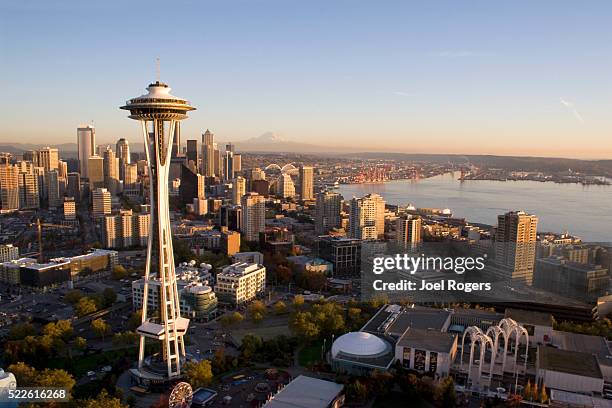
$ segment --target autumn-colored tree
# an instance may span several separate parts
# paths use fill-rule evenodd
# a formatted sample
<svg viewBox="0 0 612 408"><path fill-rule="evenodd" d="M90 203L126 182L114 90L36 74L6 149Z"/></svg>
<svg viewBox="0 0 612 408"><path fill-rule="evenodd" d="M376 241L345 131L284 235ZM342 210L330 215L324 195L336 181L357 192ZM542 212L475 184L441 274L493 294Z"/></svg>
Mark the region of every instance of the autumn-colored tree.
<svg viewBox="0 0 612 408"><path fill-rule="evenodd" d="M301 295L296 295L293 300L293 307L296 309L300 309L303 307L304 303L304 297Z"/></svg>
<svg viewBox="0 0 612 408"><path fill-rule="evenodd" d="M96 312L98 309L96 302L92 299L88 297L83 297L78 300L75 306L76 313L80 317Z"/></svg>
<svg viewBox="0 0 612 408"><path fill-rule="evenodd" d="M286 304L282 301L277 301L274 306L274 310L276 314L282 314L286 312L287 308Z"/></svg>
<svg viewBox="0 0 612 408"><path fill-rule="evenodd" d="M213 376L211 362L208 360L202 360L198 362L192 362L188 363L184 366L185 374L188 379L190 384L195 387L205 387L209 385L212 380Z"/></svg>
<svg viewBox="0 0 612 408"><path fill-rule="evenodd" d="M102 319L96 319L91 322L91 327L94 332L95 333L99 336L101 336L104 342L104 340L105 336L111 332L111 328L109 324L107 323Z"/></svg>

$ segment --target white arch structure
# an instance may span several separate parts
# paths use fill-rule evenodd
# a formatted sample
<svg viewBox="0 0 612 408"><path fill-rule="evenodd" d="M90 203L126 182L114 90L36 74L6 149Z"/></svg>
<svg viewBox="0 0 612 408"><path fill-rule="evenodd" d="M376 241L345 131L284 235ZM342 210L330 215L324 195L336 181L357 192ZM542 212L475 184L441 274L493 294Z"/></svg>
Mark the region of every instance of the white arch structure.
<svg viewBox="0 0 612 408"><path fill-rule="evenodd" d="M478 374L478 380L482 375L482 369L487 345L491 346L491 358L489 379L491 379L494 371L495 363L499 349L500 335L503 339L504 345L502 363L502 376L505 371L508 346L514 335L515 342L514 363L514 373L516 378L518 374L517 364L518 360L518 352L521 339L524 335L526 343L526 353L528 353L529 341L529 335L526 329L514 320L509 318L504 318L495 326L489 327L485 334L478 326L470 326L463 332L461 353L460 368L463 369L463 356L465 340L466 336L469 335L470 341L470 355L468 371L468 384L470 379L475 345L480 343L480 362ZM527 358L525 358L524 365L524 370L526 373L527 365Z"/></svg>
<svg viewBox="0 0 612 408"><path fill-rule="evenodd" d="M504 332L506 341L504 341L504 353L502 367L502 373L504 372L507 353L507 348L513 334L515 335L515 342L514 365L515 376L517 376L518 351L520 342L522 336L525 336L526 344L526 354L528 353L529 343L529 335L526 329L511 318L504 318L498 323L497 327L500 327ZM527 368L527 357L525 357L524 366L525 373Z"/></svg>
<svg viewBox="0 0 612 408"><path fill-rule="evenodd" d="M492 378L496 354L497 349L494 346L492 339L487 335L477 326L470 326L464 331L462 339L462 345L460 361L461 370L463 367L463 357L465 338L468 334L470 338L470 353L468 371L468 383L470 382L473 360L474 349L477 343L480 343L480 356L478 374L479 381L482 375L482 367L485 362L485 354L487 345L489 345L491 349L491 361L489 378Z"/></svg>

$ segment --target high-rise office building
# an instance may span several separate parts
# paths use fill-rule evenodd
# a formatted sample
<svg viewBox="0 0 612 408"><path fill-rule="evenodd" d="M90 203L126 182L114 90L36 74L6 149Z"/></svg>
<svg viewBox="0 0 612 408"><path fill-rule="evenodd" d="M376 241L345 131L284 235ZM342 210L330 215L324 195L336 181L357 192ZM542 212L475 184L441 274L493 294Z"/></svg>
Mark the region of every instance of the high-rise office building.
<svg viewBox="0 0 612 408"><path fill-rule="evenodd" d="M229 181L233 179L234 177L234 159L233 152L229 150L226 150L223 160L223 172L224 180ZM231 146L233 145L229 145L227 146Z"/></svg>
<svg viewBox="0 0 612 408"><path fill-rule="evenodd" d="M97 188L92 191L92 217L97 218L102 217L111 214L112 210L111 193L105 188Z"/></svg>
<svg viewBox="0 0 612 408"><path fill-rule="evenodd" d="M402 215L397 219L396 224L396 240L400 245L413 244L419 244L422 240L422 221L420 217L416 217L409 215Z"/></svg>
<svg viewBox="0 0 612 408"><path fill-rule="evenodd" d="M47 171L54 170L58 170L59 160L59 152L57 148L46 147L38 151L38 156L39 166L43 167Z"/></svg>
<svg viewBox="0 0 612 408"><path fill-rule="evenodd" d="M313 200L314 196L314 179L314 171L313 167L309 166L300 166L299 171L299 191L301 199L307 201Z"/></svg>
<svg viewBox="0 0 612 408"><path fill-rule="evenodd" d="M277 196L284 198L290 198L295 196L295 186L291 177L289 174L284 173L278 178L276 188Z"/></svg>
<svg viewBox="0 0 612 408"><path fill-rule="evenodd" d="M341 214L342 196L338 193L327 191L317 193L315 211L315 232L320 235L325 235L332 229L341 227Z"/></svg>
<svg viewBox="0 0 612 408"><path fill-rule="evenodd" d="M495 237L495 261L498 266L501 266L507 276L513 280L517 280L531 285L533 281L537 235L537 230L538 218L534 215L527 214L523 211L512 211L498 216L498 224Z"/></svg>
<svg viewBox="0 0 612 408"><path fill-rule="evenodd" d="M265 231L265 198L257 193L248 193L241 197L242 215L242 230L246 241L259 241L259 233Z"/></svg>
<svg viewBox="0 0 612 408"><path fill-rule="evenodd" d="M104 185L113 195L118 194L119 190L119 159L115 155L115 154L109 145L104 152L103 157Z"/></svg>
<svg viewBox="0 0 612 408"><path fill-rule="evenodd" d="M95 128L91 125L84 125L77 128L77 143L79 166L79 171L82 178L89 179L89 158L94 155L96 147L95 140Z"/></svg>
<svg viewBox="0 0 612 408"><path fill-rule="evenodd" d="M124 138L122 138L117 141L116 146L116 156L118 160L119 164L119 179L124 182L125 179L125 167L131 163L130 151L129 142Z"/></svg>
<svg viewBox="0 0 612 408"><path fill-rule="evenodd" d="M74 198L76 202L80 202L81 196L81 186L80 173L76 172L68 173L67 182L66 195Z"/></svg>
<svg viewBox="0 0 612 408"><path fill-rule="evenodd" d="M62 196L60 193L60 184L59 175L57 170L51 170L46 172L45 179L46 187L48 204L49 208L61 208L62 202Z"/></svg>
<svg viewBox="0 0 612 408"><path fill-rule="evenodd" d="M91 190L105 186L104 171L104 159L100 156L96 155L94 156L90 156L88 160L88 178Z"/></svg>
<svg viewBox="0 0 612 408"><path fill-rule="evenodd" d="M188 139L187 141L186 152L186 159L188 162L192 161L196 169L199 169L199 161L198 140L196 139Z"/></svg>
<svg viewBox="0 0 612 408"><path fill-rule="evenodd" d="M241 154L239 153L234 153L234 158L233 156L234 162L233 160L234 165L233 170L234 168L234 174L241 172L242 168L241 158Z"/></svg>
<svg viewBox="0 0 612 408"><path fill-rule="evenodd" d="M351 238L366 239L377 239L384 236L384 221L385 201L380 195L372 193L360 198L353 198L350 203L349 226L349 235Z"/></svg>
<svg viewBox="0 0 612 408"><path fill-rule="evenodd" d="M21 209L36 209L40 208L40 197L38 185L38 177L31 171L29 172L20 172L19 175L19 205Z"/></svg>
<svg viewBox="0 0 612 408"><path fill-rule="evenodd" d="M246 181L243 177L239 176L234 179L232 185L232 202L234 205L238 205L241 203L241 199L246 193Z"/></svg>
<svg viewBox="0 0 612 408"><path fill-rule="evenodd" d="M176 158L180 156L182 156L181 145L181 123L177 121L174 127L174 134L171 153L171 158Z"/></svg>
<svg viewBox="0 0 612 408"><path fill-rule="evenodd" d="M19 210L19 168L6 162L4 163L0 163L0 212L9 212Z"/></svg>
<svg viewBox="0 0 612 408"><path fill-rule="evenodd" d="M216 152L214 141L214 135L208 128L202 136L202 165L201 172L205 177L210 177L215 175L215 160Z"/></svg>
<svg viewBox="0 0 612 408"><path fill-rule="evenodd" d="M138 167L136 163L129 163L124 168L123 193L129 196L138 196L140 192L140 187L138 181Z"/></svg>
<svg viewBox="0 0 612 408"><path fill-rule="evenodd" d="M333 264L333 277L356 277L360 275L361 261L361 240L342 237L326 236L321 236L317 241L317 252L319 257Z"/></svg>

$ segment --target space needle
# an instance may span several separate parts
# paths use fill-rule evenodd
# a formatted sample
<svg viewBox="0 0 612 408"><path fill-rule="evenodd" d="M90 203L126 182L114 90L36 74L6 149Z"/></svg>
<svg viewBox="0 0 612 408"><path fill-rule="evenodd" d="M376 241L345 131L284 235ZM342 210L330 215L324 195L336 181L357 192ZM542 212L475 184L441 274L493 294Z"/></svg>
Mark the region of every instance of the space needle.
<svg viewBox="0 0 612 408"><path fill-rule="evenodd" d="M189 111L195 110L187 100L171 95L169 86L159 81L159 73L158 80L147 87L147 94L131 99L119 108L130 112L129 118L140 122L150 177L150 201L151 213L143 293L142 321L136 332L140 335L138 368L131 371L138 383L147 386L160 385L180 378L182 365L186 355L183 337L186 333L190 320L180 316L180 303L176 280L169 212L169 176L171 152L175 130L181 120L186 119ZM158 340L161 344L161 353L145 357L145 338ZM157 306L149 305L149 288L152 284L154 289L159 287L159 301Z"/></svg>

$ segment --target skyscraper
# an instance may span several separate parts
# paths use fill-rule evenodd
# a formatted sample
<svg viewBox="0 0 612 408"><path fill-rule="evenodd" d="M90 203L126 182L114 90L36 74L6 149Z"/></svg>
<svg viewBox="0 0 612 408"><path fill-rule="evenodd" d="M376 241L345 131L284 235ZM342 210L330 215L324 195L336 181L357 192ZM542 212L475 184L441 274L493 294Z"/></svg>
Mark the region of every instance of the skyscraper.
<svg viewBox="0 0 612 408"><path fill-rule="evenodd" d="M84 125L77 128L77 145L79 165L79 171L82 178L89 179L89 158L94 154L96 145L95 142L95 128L91 125Z"/></svg>
<svg viewBox="0 0 612 408"><path fill-rule="evenodd" d="M241 203L241 199L246 193L246 181L243 177L239 176L234 179L232 185L232 202L234 205L238 205Z"/></svg>
<svg viewBox="0 0 612 408"><path fill-rule="evenodd" d="M416 244L421 242L422 238L421 239L422 231L421 233L422 222L421 218L408 215L402 215L397 219L396 224L396 241L401 245L412 244Z"/></svg>
<svg viewBox="0 0 612 408"><path fill-rule="evenodd" d="M88 178L90 185L90 189L92 190L100 187L104 187L105 183L104 174L104 159L98 155L94 155L89 157L88 162Z"/></svg>
<svg viewBox="0 0 612 408"><path fill-rule="evenodd" d="M81 196L81 186L80 173L76 172L68 173L66 195L74 198L76 202L80 202Z"/></svg>
<svg viewBox="0 0 612 408"><path fill-rule="evenodd" d="M107 146L103 156L104 184L111 194L116 195L119 191L119 159L115 155L110 146Z"/></svg>
<svg viewBox="0 0 612 408"><path fill-rule="evenodd" d="M147 94L131 99L121 109L130 110L130 118L139 121L144 139L150 177L151 228L148 242L147 261L145 265L143 306L141 324L137 329L140 339L138 369L131 371L137 382L148 384L152 374L160 378L160 371L164 373L161 377L160 381L175 380L181 375L181 366L185 361L186 354L183 336L187 331L189 320L180 316L180 304L174 263L169 208L169 176L173 139L176 134L176 127L179 121L187 118L187 112L195 109L185 100L171 95L169 86L158 81L147 86ZM150 316L147 304L149 285L157 281L160 285L159 304L165 307L159 307L159 317ZM161 352L145 360L145 337L157 340L161 343Z"/></svg>
<svg viewBox="0 0 612 408"><path fill-rule="evenodd" d="M19 172L19 204L21 209L36 209L40 207L40 199L38 185L38 177L32 172Z"/></svg>
<svg viewBox="0 0 612 408"><path fill-rule="evenodd" d="M110 215L112 210L111 203L111 193L105 188L97 188L92 191L92 217L97 218L102 217L106 215Z"/></svg>
<svg viewBox="0 0 612 408"><path fill-rule="evenodd" d="M523 211L512 211L498 216L498 224L495 239L495 263L505 271L505 275L513 280L521 281L529 285L533 283L533 277L536 247L538 218L534 215L527 214Z"/></svg>
<svg viewBox="0 0 612 408"><path fill-rule="evenodd" d="M19 190L18 171L18 167L6 162L4 163L0 163L0 213L14 211L19 209Z"/></svg>
<svg viewBox="0 0 612 408"><path fill-rule="evenodd" d="M313 194L314 180L313 182L314 171L313 167L309 166L300 166L299 171L299 190L300 196L302 200L307 201L313 200L314 196Z"/></svg>
<svg viewBox="0 0 612 408"><path fill-rule="evenodd" d="M248 193L241 197L242 215L242 229L246 241L259 241L259 233L265 231L265 198L257 193Z"/></svg>
<svg viewBox="0 0 612 408"><path fill-rule="evenodd" d="M385 201L380 195L372 193L360 198L353 198L350 205L349 224L349 236L353 238L364 239L377 239L384 236L384 221Z"/></svg>
<svg viewBox="0 0 612 408"><path fill-rule="evenodd" d="M116 156L119 161L119 178L121 181L125 181L125 167L131 163L130 153L130 149L128 141L124 138L122 138L117 141L116 146Z"/></svg>
<svg viewBox="0 0 612 408"><path fill-rule="evenodd" d="M45 180L46 184L47 195L48 203L49 208L60 208L63 202L62 197L60 193L60 186L59 175L57 170L51 170L46 172Z"/></svg>
<svg viewBox="0 0 612 408"><path fill-rule="evenodd" d="M42 149L38 151L38 156L39 166L43 167L46 171L53 170L57 170L59 163L59 153L57 148L45 147L47 148Z"/></svg>
<svg viewBox="0 0 612 408"><path fill-rule="evenodd" d="M283 173L279 178L277 182L277 196L284 198L290 198L295 196L295 187L292 179L289 174Z"/></svg>
<svg viewBox="0 0 612 408"><path fill-rule="evenodd" d="M207 177L215 176L215 155L214 134L207 129L202 136L202 166L201 173Z"/></svg>
<svg viewBox="0 0 612 408"><path fill-rule="evenodd" d="M241 172L242 168L241 159L241 154L239 153L234 153L234 174Z"/></svg>
<svg viewBox="0 0 612 408"><path fill-rule="evenodd" d="M320 235L324 235L334 228L340 228L341 224L341 215L340 217L341 210L342 196L338 193L327 191L317 193L315 211L315 232Z"/></svg>
<svg viewBox="0 0 612 408"><path fill-rule="evenodd" d="M188 139L187 142L186 158L187 162L192 161L196 169L199 169L199 159L198 144L198 140L196 139Z"/></svg>
<svg viewBox="0 0 612 408"><path fill-rule="evenodd" d="M223 160L223 164L224 164L223 170L224 180L229 181L233 179L234 177L234 156L232 151L230 150L226 150ZM232 145L227 145L230 146L234 146Z"/></svg>

